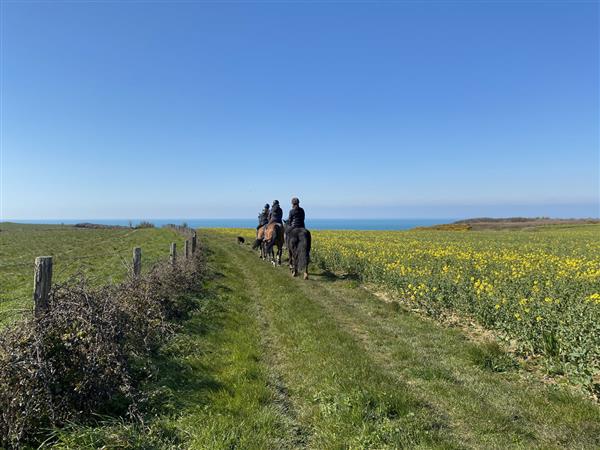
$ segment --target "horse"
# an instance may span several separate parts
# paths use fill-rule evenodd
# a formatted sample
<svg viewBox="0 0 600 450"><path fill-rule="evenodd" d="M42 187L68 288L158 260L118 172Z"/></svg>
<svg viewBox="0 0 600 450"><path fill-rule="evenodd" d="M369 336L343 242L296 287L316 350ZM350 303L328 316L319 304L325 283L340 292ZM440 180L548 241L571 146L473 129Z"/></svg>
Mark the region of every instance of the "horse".
<svg viewBox="0 0 600 450"><path fill-rule="evenodd" d="M273 224L268 224L263 241L264 253L269 260L271 261L273 265L281 265L281 259L283 251L284 239L284 233L283 226L275 221ZM277 249L276 255L273 250L273 249L276 245Z"/></svg>
<svg viewBox="0 0 600 450"><path fill-rule="evenodd" d="M311 235L310 231L304 228L296 228L290 229L288 223L284 226L285 234L285 241L289 256L289 266L293 276L296 277L299 272L303 272L303 276L305 280L308 279L308 266L310 261Z"/></svg>
<svg viewBox="0 0 600 450"><path fill-rule="evenodd" d="M260 249L259 258L261 259L265 259L266 257L265 248L263 244L265 231L266 226L260 226L257 230L257 235L252 247L253 250Z"/></svg>

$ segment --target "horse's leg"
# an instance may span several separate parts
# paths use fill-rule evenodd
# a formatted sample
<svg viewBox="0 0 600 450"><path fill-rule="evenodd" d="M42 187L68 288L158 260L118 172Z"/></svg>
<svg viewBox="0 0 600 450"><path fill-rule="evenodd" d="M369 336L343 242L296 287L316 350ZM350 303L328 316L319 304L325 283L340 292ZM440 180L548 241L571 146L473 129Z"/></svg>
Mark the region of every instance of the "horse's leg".
<svg viewBox="0 0 600 450"><path fill-rule="evenodd" d="M274 248L274 244L271 244L270 247L270 262L275 266L276 264Z"/></svg>
<svg viewBox="0 0 600 450"><path fill-rule="evenodd" d="M308 280L309 277L308 272L308 267L310 263L310 254L312 242L312 237L310 231L307 230L307 237L306 258L306 264L304 274L304 280Z"/></svg>
<svg viewBox="0 0 600 450"><path fill-rule="evenodd" d="M297 251L292 254L292 276L295 277L298 275L298 262Z"/></svg>
<svg viewBox="0 0 600 450"><path fill-rule="evenodd" d="M307 254L306 259L306 265L305 265L303 278L304 280L308 280L309 278L308 270L309 260L310 257L309 254Z"/></svg>

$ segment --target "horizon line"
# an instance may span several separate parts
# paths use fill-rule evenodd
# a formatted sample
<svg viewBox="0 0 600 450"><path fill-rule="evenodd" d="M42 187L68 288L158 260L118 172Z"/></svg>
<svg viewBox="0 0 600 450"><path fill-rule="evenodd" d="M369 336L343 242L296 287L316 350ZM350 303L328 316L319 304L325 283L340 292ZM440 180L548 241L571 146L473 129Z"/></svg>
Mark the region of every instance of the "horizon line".
<svg viewBox="0 0 600 450"><path fill-rule="evenodd" d="M312 217L306 220L405 220L457 220L487 218L532 218L530 219L542 218L562 220L570 220L568 219L580 220L591 219L596 220L600 219L600 216L580 216L560 217L545 215L479 215L479 216L429 217L409 216L399 217ZM255 220L255 218L247 217L138 217L134 218L112 217L78 218L69 217L61 218L45 218L0 218L0 223L4 222L21 221L41 221L45 220L54 221L76 221L111 220L128 221L151 220L158 220L162 221L169 220Z"/></svg>

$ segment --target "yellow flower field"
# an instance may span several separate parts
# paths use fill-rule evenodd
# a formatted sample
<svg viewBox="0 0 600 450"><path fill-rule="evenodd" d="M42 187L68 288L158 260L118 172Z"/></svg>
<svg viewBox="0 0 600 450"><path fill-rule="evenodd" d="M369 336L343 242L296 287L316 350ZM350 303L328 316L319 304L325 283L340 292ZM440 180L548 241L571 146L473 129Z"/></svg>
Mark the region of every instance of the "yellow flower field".
<svg viewBox="0 0 600 450"><path fill-rule="evenodd" d="M377 283L395 293L398 299L435 317L454 312L473 319L516 343L518 350L525 355L544 355L556 370L568 372L588 380L600 370L600 226L591 225L569 228L541 228L534 231L313 231L312 263L322 269L353 274L365 281ZM229 230L252 239L253 230Z"/></svg>
<svg viewBox="0 0 600 450"><path fill-rule="evenodd" d="M380 283L396 293L399 299L418 308L435 317L450 312L458 312L476 320L486 327L499 331L506 338L516 341L520 351L527 355L544 355L560 369L590 380L600 367L600 226L586 226L566 229L540 229L536 231L487 231L462 233L438 231L389 232L375 231L317 231L313 233L313 261L323 269L355 274L365 281Z"/></svg>

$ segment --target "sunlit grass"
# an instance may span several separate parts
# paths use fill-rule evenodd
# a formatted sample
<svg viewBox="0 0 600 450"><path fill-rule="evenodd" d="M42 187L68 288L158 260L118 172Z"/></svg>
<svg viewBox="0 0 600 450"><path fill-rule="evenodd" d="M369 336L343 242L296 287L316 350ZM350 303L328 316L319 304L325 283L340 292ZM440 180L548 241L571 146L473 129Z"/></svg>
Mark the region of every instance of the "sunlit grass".
<svg viewBox="0 0 600 450"><path fill-rule="evenodd" d="M34 261L37 256L53 256L53 283L60 283L77 274L83 274L95 285L121 281L127 276L131 264L133 247L142 247L142 268L147 270L153 263L168 257L170 242L177 242L178 248L182 248L184 239L171 229L93 229L54 225L31 225L3 223L0 226L0 314L0 322L14 318L22 312L31 310L33 281Z"/></svg>

